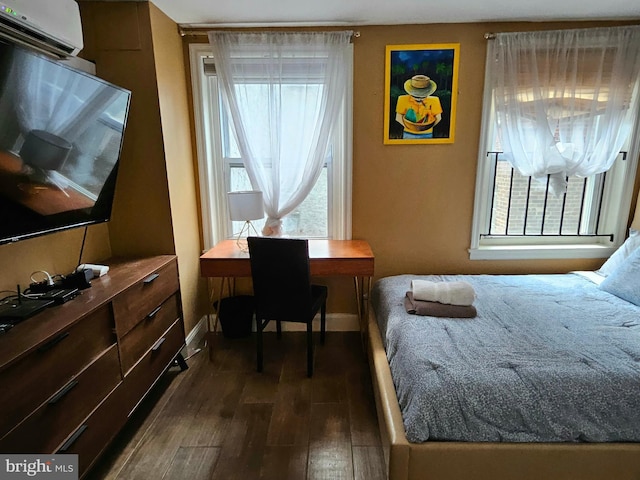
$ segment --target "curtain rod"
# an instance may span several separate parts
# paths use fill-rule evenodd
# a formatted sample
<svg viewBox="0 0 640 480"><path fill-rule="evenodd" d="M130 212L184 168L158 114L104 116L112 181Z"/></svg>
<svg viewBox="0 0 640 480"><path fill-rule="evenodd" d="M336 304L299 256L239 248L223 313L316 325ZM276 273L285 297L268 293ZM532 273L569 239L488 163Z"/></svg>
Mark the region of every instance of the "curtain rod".
<svg viewBox="0 0 640 480"><path fill-rule="evenodd" d="M188 36L208 36L208 30L214 29L216 28L220 28L220 26L206 25L208 26L197 27L193 26L189 27L183 27L179 26L178 30L181 37ZM355 31L351 34L353 38L359 38L361 35L360 31ZM203 30L206 28L207 30Z"/></svg>
<svg viewBox="0 0 640 480"><path fill-rule="evenodd" d="M487 40L491 40L496 38L496 33L486 32L488 33L484 33L484 39Z"/></svg>

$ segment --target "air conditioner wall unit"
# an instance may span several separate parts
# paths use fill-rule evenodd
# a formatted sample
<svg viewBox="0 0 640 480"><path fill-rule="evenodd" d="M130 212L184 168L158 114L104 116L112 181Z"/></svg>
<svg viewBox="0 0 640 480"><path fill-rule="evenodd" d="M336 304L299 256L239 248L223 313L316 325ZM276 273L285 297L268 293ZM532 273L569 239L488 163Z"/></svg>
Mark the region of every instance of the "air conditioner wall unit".
<svg viewBox="0 0 640 480"><path fill-rule="evenodd" d="M83 48L83 35L79 7L75 0L0 0L0 36L13 42L18 43L61 58L77 55Z"/></svg>

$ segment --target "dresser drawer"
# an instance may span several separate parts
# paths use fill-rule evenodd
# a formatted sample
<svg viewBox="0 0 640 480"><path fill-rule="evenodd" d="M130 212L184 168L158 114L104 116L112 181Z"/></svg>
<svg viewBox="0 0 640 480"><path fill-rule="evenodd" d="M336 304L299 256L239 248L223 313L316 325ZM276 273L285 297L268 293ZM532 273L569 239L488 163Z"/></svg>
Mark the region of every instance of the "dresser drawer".
<svg viewBox="0 0 640 480"><path fill-rule="evenodd" d="M63 387L88 364L115 343L112 320L108 306L104 306L81 320L76 324L52 337L24 358L0 372L0 383L2 390L0 397L0 438L5 436L13 427Z"/></svg>
<svg viewBox="0 0 640 480"><path fill-rule="evenodd" d="M119 431L126 423L131 406L127 402L128 398L125 385L122 383L104 400L82 424L69 435L56 453L65 454L78 454L79 468L79 477L83 477L99 456L107 447Z"/></svg>
<svg viewBox="0 0 640 480"><path fill-rule="evenodd" d="M175 293L161 305L156 308L122 338L119 344L123 375L126 375L135 364L163 334L179 316L179 298Z"/></svg>
<svg viewBox="0 0 640 480"><path fill-rule="evenodd" d="M51 397L45 403L0 441L0 451L6 453L53 453L63 441L68 434L76 429L80 424L91 412L121 381L117 347L113 346Z"/></svg>
<svg viewBox="0 0 640 480"><path fill-rule="evenodd" d="M132 369L130 373L118 387L67 440L59 449L57 453L79 454L79 468L81 477L85 474L118 431L162 373L170 364L184 344L184 334L181 320L177 320L158 342L157 348L149 350L140 362Z"/></svg>
<svg viewBox="0 0 640 480"><path fill-rule="evenodd" d="M177 263L174 260L138 282L116 297L113 301L113 306L117 335L121 338L171 295L179 290Z"/></svg>
<svg viewBox="0 0 640 480"><path fill-rule="evenodd" d="M128 392L135 403L144 396L161 374L170 364L184 345L184 334L182 320L176 320L168 331L165 332L155 343L152 347L127 375L124 380Z"/></svg>

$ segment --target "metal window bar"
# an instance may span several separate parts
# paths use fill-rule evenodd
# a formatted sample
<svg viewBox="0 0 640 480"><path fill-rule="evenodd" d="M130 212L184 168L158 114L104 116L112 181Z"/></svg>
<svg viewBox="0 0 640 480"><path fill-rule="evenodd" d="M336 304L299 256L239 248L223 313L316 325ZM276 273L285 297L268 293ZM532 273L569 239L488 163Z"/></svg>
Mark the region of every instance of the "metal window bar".
<svg viewBox="0 0 640 480"><path fill-rule="evenodd" d="M597 232L599 231L599 227L601 215L601 205L603 200L602 198L602 194L604 191L606 180L606 178L607 172L603 172L601 175L601 187L599 203L600 203L600 208L598 208L596 220L595 231ZM623 159L626 159L626 152L623 152Z"/></svg>
<svg viewBox="0 0 640 480"><path fill-rule="evenodd" d="M587 180L586 177L583 181L582 192L581 196L580 209L580 213L578 217L578 229L577 227L578 234L581 230L582 224L582 219L584 211L584 205L586 193L587 184ZM599 210L601 206L601 202L599 202L598 208ZM596 232L597 234L597 229Z"/></svg>
<svg viewBox="0 0 640 480"><path fill-rule="evenodd" d="M540 231L540 235L544 235L544 228L547 211L548 200L549 188L550 179L550 175L547 175L545 190L544 197L544 203L543 207L541 224ZM525 225L525 234L526 232L526 223ZM562 196L566 197L566 193ZM530 186L529 189L530 191ZM582 204L581 207L582 209ZM579 233L579 228L578 231Z"/></svg>
<svg viewBox="0 0 640 480"><path fill-rule="evenodd" d="M560 217L559 232L562 233L563 231L564 219L566 208L567 195L563 195L563 199L562 204ZM568 177L565 177L565 181L568 182ZM598 230L596 226L596 231Z"/></svg>
<svg viewBox="0 0 640 480"><path fill-rule="evenodd" d="M510 167L508 195L506 207L504 233L494 232L494 213L496 205L496 192L498 176L498 167L500 151L489 151L486 156L493 156L494 160L489 217L488 232L480 235L482 237L582 237L608 237L612 242L613 238L613 233L599 233L600 221L602 210L603 196L606 180L606 172L598 175L599 187L596 204L595 223L593 230L582 234L582 226L586 196L588 179L584 179L582 183L582 191L580 196L579 211L575 232L567 233L564 228L567 217L567 193L563 194L558 222L559 224L557 233L545 233L545 226L549 213L549 181L550 177L548 174L545 188L539 233L528 233L531 201L532 179L528 178L527 183L523 218L522 233L514 233L510 232L511 221L514 198L514 169ZM621 152L622 160L626 160L627 152Z"/></svg>
<svg viewBox="0 0 640 480"><path fill-rule="evenodd" d="M507 211L507 219L509 219L510 218L512 202L513 187L514 169L512 169L510 175L509 196L508 206ZM507 222L505 231L508 236L509 225L509 222L507 220Z"/></svg>
<svg viewBox="0 0 640 480"><path fill-rule="evenodd" d="M528 178L527 190L526 201L525 205L524 220L525 232L526 230L526 226L528 222L528 217L529 207L531 196L530 197L531 189L531 177ZM512 168L511 171L511 177L513 177L514 170Z"/></svg>

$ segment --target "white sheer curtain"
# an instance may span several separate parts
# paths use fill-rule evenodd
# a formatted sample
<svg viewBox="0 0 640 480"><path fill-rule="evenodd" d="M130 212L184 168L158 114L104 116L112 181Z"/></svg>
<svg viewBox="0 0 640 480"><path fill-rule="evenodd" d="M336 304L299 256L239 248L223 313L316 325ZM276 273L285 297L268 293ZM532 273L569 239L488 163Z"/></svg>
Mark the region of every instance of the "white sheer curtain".
<svg viewBox="0 0 640 480"><path fill-rule="evenodd" d="M239 149L253 188L262 191L267 217L262 234L276 236L281 235L282 218L294 210L308 196L323 169L333 125L345 96L347 78L345 65L347 49L353 32L279 32L255 33L233 32L209 32L209 38L213 52L219 84L231 116Z"/></svg>
<svg viewBox="0 0 640 480"><path fill-rule="evenodd" d="M546 180L546 175L550 174L550 188L555 194L563 193L566 187L565 176L586 177L609 170L630 133L638 114L638 88L640 73L640 26L622 27L497 34L489 44L488 55L497 125L505 157L520 174Z"/></svg>

